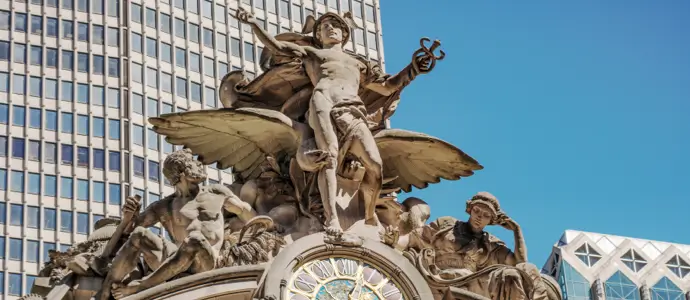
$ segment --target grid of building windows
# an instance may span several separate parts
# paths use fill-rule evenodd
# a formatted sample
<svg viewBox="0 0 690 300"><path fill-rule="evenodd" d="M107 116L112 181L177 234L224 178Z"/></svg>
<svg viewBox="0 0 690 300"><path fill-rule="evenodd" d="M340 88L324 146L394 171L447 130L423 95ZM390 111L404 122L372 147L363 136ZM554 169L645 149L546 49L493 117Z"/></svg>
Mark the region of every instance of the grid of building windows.
<svg viewBox="0 0 690 300"><path fill-rule="evenodd" d="M0 0L0 223L3 229L0 238L0 261L5 269L0 272L0 295L7 300L28 293L40 268L48 259L48 250L65 250L73 244L85 240L97 220L106 217L118 217L124 198L130 195L141 195L146 206L173 191L162 175L161 164L166 154L176 149L153 131L146 119L160 114L218 107L218 88L222 77L230 71L243 69L251 77L260 74L259 57L263 47L251 34L248 26L239 23L233 16L239 6L250 9L268 32L275 34L290 31L301 31L307 17L320 15L328 11L342 13L350 11L360 27L354 29L346 49L383 63L378 0L163 0L159 1L75 0ZM213 166L208 166L209 183L231 183L232 177L228 170L219 171Z"/></svg>

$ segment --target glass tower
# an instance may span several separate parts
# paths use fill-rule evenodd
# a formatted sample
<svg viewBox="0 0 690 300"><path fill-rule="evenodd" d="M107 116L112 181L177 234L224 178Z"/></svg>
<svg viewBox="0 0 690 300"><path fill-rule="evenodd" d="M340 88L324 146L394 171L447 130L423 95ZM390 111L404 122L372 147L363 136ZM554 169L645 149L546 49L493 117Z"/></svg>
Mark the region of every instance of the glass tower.
<svg viewBox="0 0 690 300"><path fill-rule="evenodd" d="M384 64L378 0L162 0L157 1L79 0L0 0L0 225L0 299L14 299L29 292L37 274L52 249L65 250L73 244L85 240L97 220L106 217L118 217L125 197L136 194L141 195L146 206L174 190L163 179L160 163L174 148L153 132L146 119L161 114L218 107L217 91L222 77L231 70L243 69L251 78L260 72L258 57L262 48L247 26L241 25L233 17L238 6L250 9L270 33L300 31L307 16L332 11L342 13L351 11L360 28L353 30L347 49ZM209 183L231 183L230 171L208 166Z"/></svg>
<svg viewBox="0 0 690 300"><path fill-rule="evenodd" d="M690 245L685 245L595 233L567 230L555 246L542 271L556 278L562 290L564 300L685 300L690 299Z"/></svg>

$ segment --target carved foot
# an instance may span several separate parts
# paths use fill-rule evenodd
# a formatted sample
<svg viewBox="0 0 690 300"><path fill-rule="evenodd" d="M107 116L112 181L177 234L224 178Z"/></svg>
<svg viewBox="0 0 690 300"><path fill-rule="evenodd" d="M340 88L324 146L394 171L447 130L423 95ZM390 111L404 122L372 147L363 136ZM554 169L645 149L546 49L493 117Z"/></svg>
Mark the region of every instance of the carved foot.
<svg viewBox="0 0 690 300"><path fill-rule="evenodd" d="M329 223L325 228L326 234L330 236L339 237L343 235L343 230L341 226L340 225L339 220L335 219L330 221L330 225Z"/></svg>
<svg viewBox="0 0 690 300"><path fill-rule="evenodd" d="M373 217L365 219L364 224L370 226L374 226L378 227L379 226L379 222L377 218L376 217Z"/></svg>
<svg viewBox="0 0 690 300"><path fill-rule="evenodd" d="M141 280L135 280L126 285L119 283L112 283L112 296L116 299L121 299L128 296L136 293L140 291L142 287L141 286Z"/></svg>

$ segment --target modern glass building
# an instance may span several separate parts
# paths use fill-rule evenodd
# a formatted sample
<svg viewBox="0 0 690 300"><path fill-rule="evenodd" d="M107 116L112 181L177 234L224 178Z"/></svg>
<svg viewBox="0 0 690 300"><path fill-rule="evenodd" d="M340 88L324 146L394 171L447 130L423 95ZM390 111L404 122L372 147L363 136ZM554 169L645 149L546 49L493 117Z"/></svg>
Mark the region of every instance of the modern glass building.
<svg viewBox="0 0 690 300"><path fill-rule="evenodd" d="M50 249L65 249L77 242L85 240L95 221L106 216L119 216L124 197L134 194L142 195L146 205L173 191L163 178L160 163L174 148L152 131L145 119L158 114L218 107L217 91L222 77L231 70L244 69L250 77L260 72L258 57L262 47L246 27L233 18L237 6L249 7L270 33L300 31L307 16L332 11L351 11L361 28L354 30L348 49L384 64L378 0L161 0L157 1L79 0L0 0L0 225L0 294L3 299L13 299L28 292L38 271L46 260ZM230 183L233 177L227 172L208 167L209 182Z"/></svg>
<svg viewBox="0 0 690 300"><path fill-rule="evenodd" d="M684 245L594 233L568 230L562 236L556 245L542 270L545 273L551 275L559 281L565 300L690 300L690 245Z"/></svg>

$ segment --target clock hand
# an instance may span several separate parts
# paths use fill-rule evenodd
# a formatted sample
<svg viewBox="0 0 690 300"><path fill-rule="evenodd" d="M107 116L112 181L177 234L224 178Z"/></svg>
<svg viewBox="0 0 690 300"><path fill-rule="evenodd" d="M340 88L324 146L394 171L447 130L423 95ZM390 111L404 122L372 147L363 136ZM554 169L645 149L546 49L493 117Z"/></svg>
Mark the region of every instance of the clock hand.
<svg viewBox="0 0 690 300"><path fill-rule="evenodd" d="M373 296L374 296L373 292L367 292L364 296L360 297L360 299L358 300L370 300L374 299Z"/></svg>
<svg viewBox="0 0 690 300"><path fill-rule="evenodd" d="M332 298L334 300L339 300L334 296L333 295L330 291L329 291L327 286L325 284L323 287L326 292L330 298Z"/></svg>
<svg viewBox="0 0 690 300"><path fill-rule="evenodd" d="M356 280L356 281L355 285L349 294L348 297L349 300L359 300L361 294L362 288L362 282L363 280L361 276Z"/></svg>

